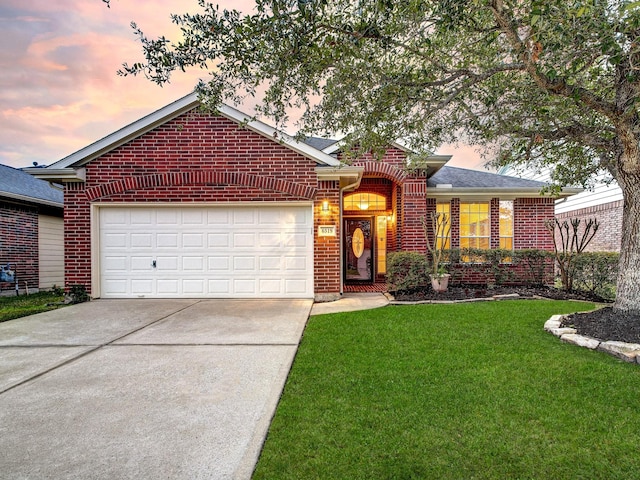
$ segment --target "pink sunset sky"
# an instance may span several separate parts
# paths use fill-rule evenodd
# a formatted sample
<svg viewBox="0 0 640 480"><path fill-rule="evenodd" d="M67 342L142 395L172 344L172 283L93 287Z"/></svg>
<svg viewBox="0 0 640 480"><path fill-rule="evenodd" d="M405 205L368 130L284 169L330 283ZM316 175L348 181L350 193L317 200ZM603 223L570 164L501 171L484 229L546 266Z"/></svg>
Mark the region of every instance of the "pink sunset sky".
<svg viewBox="0 0 640 480"><path fill-rule="evenodd" d="M30 166L35 163L48 165L191 92L199 77L206 77L206 72L199 70L175 75L169 85L160 87L141 77L120 77L115 74L123 62L131 63L142 59L142 51L129 24L134 20L149 38L164 35L171 39L177 38L178 30L171 22L170 13L198 12L197 0L111 0L111 9L99 0L4 0L0 6L0 41L3 46L0 55L0 163L16 167ZM444 146L435 153L455 155L449 164L480 169L483 162L473 148ZM253 7L252 0L218 0L220 7L250 12ZM248 104L240 108L250 114L252 105ZM293 132L296 125L290 125L288 131Z"/></svg>

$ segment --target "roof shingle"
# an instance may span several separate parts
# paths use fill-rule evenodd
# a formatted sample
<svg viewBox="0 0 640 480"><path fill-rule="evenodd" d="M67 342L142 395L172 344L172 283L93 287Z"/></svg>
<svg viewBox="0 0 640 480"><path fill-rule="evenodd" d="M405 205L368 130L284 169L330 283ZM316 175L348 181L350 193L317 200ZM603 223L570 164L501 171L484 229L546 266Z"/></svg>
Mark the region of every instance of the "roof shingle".
<svg viewBox="0 0 640 480"><path fill-rule="evenodd" d="M61 208L63 205L63 192L53 187L47 182L36 178L20 170L4 165L0 165L0 196L15 197L15 196L26 197L33 200L34 203L42 203L42 200L48 204L58 204Z"/></svg>

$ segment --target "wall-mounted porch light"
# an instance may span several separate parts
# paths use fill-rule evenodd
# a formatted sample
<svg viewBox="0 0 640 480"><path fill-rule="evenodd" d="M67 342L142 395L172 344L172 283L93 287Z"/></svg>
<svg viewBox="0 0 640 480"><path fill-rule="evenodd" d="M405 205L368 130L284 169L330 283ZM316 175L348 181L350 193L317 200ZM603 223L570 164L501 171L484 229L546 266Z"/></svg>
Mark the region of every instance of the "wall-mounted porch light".
<svg viewBox="0 0 640 480"><path fill-rule="evenodd" d="M329 213L330 209L329 208L329 202L328 200L324 200L322 203L321 212L327 214L325 213Z"/></svg>

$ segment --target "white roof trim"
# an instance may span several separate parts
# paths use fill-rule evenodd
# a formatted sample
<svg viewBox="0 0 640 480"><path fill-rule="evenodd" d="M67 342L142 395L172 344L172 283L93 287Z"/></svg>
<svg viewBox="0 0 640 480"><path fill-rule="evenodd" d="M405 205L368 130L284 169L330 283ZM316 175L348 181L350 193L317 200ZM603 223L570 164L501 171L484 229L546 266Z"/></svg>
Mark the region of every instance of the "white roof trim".
<svg viewBox="0 0 640 480"><path fill-rule="evenodd" d="M0 192L0 197L3 197L16 200L29 202L30 203L50 206L55 207L62 208L64 207L63 203L42 199L25 195L18 194L6 192L2 191L4 192Z"/></svg>
<svg viewBox="0 0 640 480"><path fill-rule="evenodd" d="M459 187L455 188L439 187L429 187L427 190L427 197L444 198L465 198L469 197L478 198L547 198L565 198L584 191L579 188L564 188L556 195L541 194L539 188L487 188L477 188Z"/></svg>
<svg viewBox="0 0 640 480"><path fill-rule="evenodd" d="M24 171L39 179L51 182L63 183L72 182L84 182L86 179L86 172L85 168L56 168L58 169L50 168L26 168Z"/></svg>
<svg viewBox="0 0 640 480"><path fill-rule="evenodd" d="M194 92L132 123L41 170L58 170L81 166L104 154L194 108L200 104L197 93ZM295 140L291 136L247 115L234 108L223 104L219 109L219 113L226 118L244 125L249 129L284 145L314 161L320 165L339 166L340 162L329 155Z"/></svg>

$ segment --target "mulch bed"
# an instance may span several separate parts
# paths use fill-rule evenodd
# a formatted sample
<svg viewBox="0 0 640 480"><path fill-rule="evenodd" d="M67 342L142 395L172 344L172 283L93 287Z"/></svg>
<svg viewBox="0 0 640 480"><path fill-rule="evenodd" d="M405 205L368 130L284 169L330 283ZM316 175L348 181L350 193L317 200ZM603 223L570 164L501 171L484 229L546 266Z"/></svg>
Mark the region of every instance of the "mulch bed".
<svg viewBox="0 0 640 480"><path fill-rule="evenodd" d="M606 307L595 311L571 315L564 320L561 326L575 328L579 334L598 339L601 341L617 341L640 344L640 315L627 314L620 312L614 312L611 307Z"/></svg>
<svg viewBox="0 0 640 480"><path fill-rule="evenodd" d="M395 299L399 301L451 301L483 298L487 298L499 295L508 295L517 294L521 297L526 298L542 297L560 300L579 300L599 302L605 302L601 298L587 293L577 292L567 292L551 287L498 286L490 288L484 285L457 285L455 286L449 286L446 292L437 293L429 287L424 289L406 292L393 292Z"/></svg>
<svg viewBox="0 0 640 480"><path fill-rule="evenodd" d="M515 286L511 287L502 286L493 288L475 285L461 285L457 286L450 286L446 292L438 293L430 288L408 292L393 292L395 300L412 302L419 301L454 301L493 297L497 295L506 295L517 294L521 298L529 298L542 297L557 300L577 300L590 301L598 303L611 303L594 295L580 292L567 292L551 287L542 287L536 288ZM575 328L579 334L597 339L601 341L619 341L629 343L640 343L640 316L615 312L611 307L605 307L592 312L569 315L563 322L561 326Z"/></svg>

